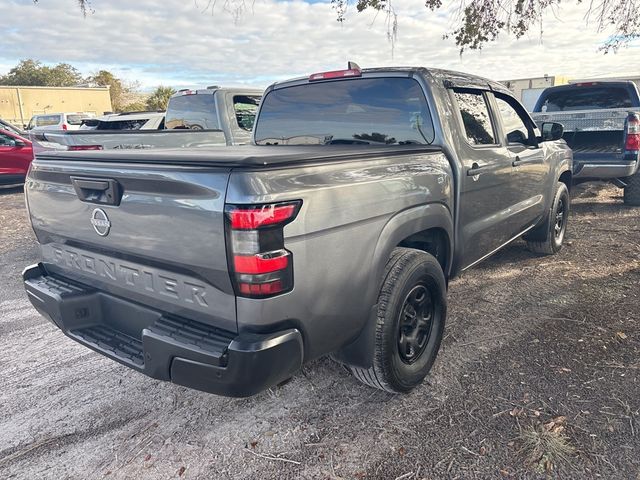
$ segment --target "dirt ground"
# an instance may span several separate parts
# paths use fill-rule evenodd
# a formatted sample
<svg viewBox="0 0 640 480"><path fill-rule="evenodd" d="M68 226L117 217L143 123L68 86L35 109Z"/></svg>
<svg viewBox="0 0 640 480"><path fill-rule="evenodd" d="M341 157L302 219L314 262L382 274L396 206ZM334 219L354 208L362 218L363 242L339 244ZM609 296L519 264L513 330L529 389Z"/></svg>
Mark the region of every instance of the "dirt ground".
<svg viewBox="0 0 640 480"><path fill-rule="evenodd" d="M288 383L247 400L221 398L146 378L67 339L32 309L21 287L20 269L37 260L37 249L26 219L21 190L0 191L0 478L106 479L227 478L265 479L305 478L361 479L588 478L640 479L640 208L624 207L617 188L593 186L576 190L566 247L555 257L534 257L520 240L450 284L447 336L435 366L424 385L407 396L392 396L363 386L328 358L312 362Z"/></svg>

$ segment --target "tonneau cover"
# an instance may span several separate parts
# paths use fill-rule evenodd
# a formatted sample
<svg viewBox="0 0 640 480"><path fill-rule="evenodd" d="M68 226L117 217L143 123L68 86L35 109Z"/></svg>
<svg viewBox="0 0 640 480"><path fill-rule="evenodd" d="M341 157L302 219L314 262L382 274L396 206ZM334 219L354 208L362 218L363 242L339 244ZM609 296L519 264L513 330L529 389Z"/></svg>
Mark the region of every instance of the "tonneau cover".
<svg viewBox="0 0 640 480"><path fill-rule="evenodd" d="M89 161L93 162L124 163L169 164L236 167L251 167L292 164L305 161L321 161L342 160L382 156L392 154L407 154L440 151L440 147L429 145L411 145L380 146L374 145L353 145L269 146L246 145L238 146L203 147L190 149L164 149L136 150L80 151L76 152L62 151L43 152L36 155L37 160Z"/></svg>

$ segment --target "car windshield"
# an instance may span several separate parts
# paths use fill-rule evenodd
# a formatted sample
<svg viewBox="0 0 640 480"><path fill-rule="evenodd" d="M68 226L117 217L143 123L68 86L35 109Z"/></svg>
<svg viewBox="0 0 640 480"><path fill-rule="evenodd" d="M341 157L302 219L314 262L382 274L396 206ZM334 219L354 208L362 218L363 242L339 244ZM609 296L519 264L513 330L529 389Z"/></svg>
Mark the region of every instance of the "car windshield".
<svg viewBox="0 0 640 480"><path fill-rule="evenodd" d="M628 89L620 86L577 86L574 88L563 88L555 91L551 91L541 99L539 106L541 112L550 112L583 110L629 108L633 106L632 98Z"/></svg>
<svg viewBox="0 0 640 480"><path fill-rule="evenodd" d="M305 84L273 90L265 96L256 126L255 137L257 144L269 145L336 144L388 145L409 144L431 144L434 139L434 130L426 99L418 82L412 78L393 77L389 78L363 78Z"/></svg>

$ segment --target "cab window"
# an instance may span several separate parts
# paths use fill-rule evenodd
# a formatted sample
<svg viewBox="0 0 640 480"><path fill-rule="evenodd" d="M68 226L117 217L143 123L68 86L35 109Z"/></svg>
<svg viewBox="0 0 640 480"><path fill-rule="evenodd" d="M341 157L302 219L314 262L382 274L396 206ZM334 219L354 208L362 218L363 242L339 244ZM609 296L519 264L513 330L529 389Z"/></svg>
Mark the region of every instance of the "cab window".
<svg viewBox="0 0 640 480"><path fill-rule="evenodd" d="M464 91L456 91L455 96L461 115L466 135L467 140L470 144L475 146L484 145L492 145L496 144L496 138L492 124L488 106L485 97L481 91L474 91L470 92Z"/></svg>

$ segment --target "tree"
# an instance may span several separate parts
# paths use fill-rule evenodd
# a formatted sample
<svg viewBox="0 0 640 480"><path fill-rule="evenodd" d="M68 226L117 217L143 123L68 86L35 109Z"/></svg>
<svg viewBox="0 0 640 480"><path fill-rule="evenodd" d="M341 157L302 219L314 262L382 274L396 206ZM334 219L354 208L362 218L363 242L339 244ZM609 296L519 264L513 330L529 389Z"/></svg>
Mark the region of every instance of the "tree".
<svg viewBox="0 0 640 480"><path fill-rule="evenodd" d="M8 74L0 77L0 84L6 85L39 86L55 86L59 87L70 86L75 86L81 84L83 80L79 71L69 64L61 63L53 67L45 66L41 62L31 59L21 60L18 65L12 68Z"/></svg>
<svg viewBox="0 0 640 480"><path fill-rule="evenodd" d="M146 103L142 101L138 101L130 103L129 103L123 106L119 111L120 112L130 112L143 111L147 110Z"/></svg>
<svg viewBox="0 0 640 480"><path fill-rule="evenodd" d="M147 108L149 110L166 110L168 102L171 96L176 93L176 90L170 87L158 86L154 91L148 98L146 102Z"/></svg>
<svg viewBox="0 0 640 480"><path fill-rule="evenodd" d="M543 14L548 11L556 12L555 8L560 5L561 0L456 0L459 4L458 15L454 20L457 25L451 32L444 34L444 38L453 37L461 53L467 48L474 50L481 49L486 43L496 40L501 33L520 38L536 25L542 26ZM604 0L600 2L591 2L585 21L589 25L595 24L596 30L601 33L612 32L601 48L604 52L614 51L635 39L640 38L640 0ZM338 22L344 22L347 7L354 2L357 11L374 10L385 14L388 26L388 35L393 44L397 31L397 15L391 0L331 0L332 6L336 10ZM443 6L442 0L425 0L425 7L433 11L439 9ZM576 0L578 4L582 1Z"/></svg>
<svg viewBox="0 0 640 480"><path fill-rule="evenodd" d="M138 101L135 92L139 85L135 83L128 83L117 77L112 73L106 70L100 70L87 78L87 83L92 86L108 86L110 90L111 103L115 112L128 111L132 110L126 107L130 104Z"/></svg>

